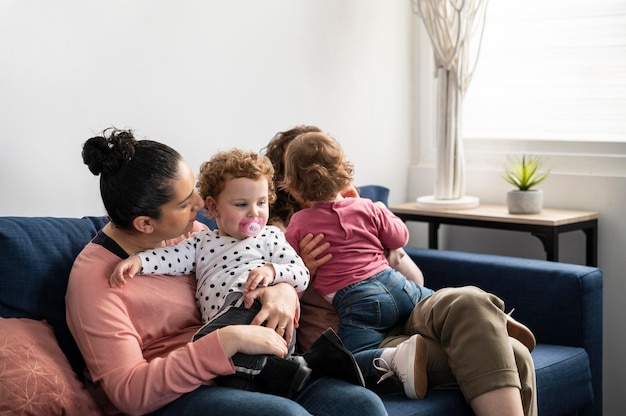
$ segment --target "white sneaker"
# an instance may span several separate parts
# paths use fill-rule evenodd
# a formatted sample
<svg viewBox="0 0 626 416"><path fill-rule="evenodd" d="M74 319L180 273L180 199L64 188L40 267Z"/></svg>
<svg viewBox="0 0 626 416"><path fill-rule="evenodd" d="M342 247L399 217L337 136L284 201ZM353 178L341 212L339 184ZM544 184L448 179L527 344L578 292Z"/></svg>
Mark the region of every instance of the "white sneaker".
<svg viewBox="0 0 626 416"><path fill-rule="evenodd" d="M379 379L378 383L394 375L402 383L406 396L411 399L423 399L427 390L427 382L426 363L427 353L426 344L423 338L419 335L413 335L411 338L398 345L390 366L383 358L375 358L373 361L374 368L385 373Z"/></svg>

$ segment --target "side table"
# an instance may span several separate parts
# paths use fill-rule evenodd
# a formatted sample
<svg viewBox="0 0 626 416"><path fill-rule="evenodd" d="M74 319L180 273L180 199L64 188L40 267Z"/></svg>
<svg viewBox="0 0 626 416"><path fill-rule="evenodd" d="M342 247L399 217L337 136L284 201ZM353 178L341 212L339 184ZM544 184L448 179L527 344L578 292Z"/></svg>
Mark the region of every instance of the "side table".
<svg viewBox="0 0 626 416"><path fill-rule="evenodd" d="M581 230L586 234L586 265L597 267L598 224L599 212L579 211L544 208L539 214L509 214L506 206L496 205L481 205L477 208L436 210L420 208L413 202L390 206L391 211L404 221L428 222L429 226L428 233L428 242L429 248L438 249L438 230L440 225L444 224L528 232L540 239L543 244L547 260L552 261L558 261L559 234L570 231Z"/></svg>

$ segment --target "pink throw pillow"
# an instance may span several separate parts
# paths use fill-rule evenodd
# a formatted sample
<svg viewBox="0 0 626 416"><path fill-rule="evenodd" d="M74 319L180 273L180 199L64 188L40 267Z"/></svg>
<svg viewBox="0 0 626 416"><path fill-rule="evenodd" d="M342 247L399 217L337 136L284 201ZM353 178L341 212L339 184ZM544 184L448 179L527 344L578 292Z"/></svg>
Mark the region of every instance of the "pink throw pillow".
<svg viewBox="0 0 626 416"><path fill-rule="evenodd" d="M0 317L0 389L0 414L43 415L79 415L83 416L100 414L95 402L72 369L67 359L58 345L51 328L46 321Z"/></svg>

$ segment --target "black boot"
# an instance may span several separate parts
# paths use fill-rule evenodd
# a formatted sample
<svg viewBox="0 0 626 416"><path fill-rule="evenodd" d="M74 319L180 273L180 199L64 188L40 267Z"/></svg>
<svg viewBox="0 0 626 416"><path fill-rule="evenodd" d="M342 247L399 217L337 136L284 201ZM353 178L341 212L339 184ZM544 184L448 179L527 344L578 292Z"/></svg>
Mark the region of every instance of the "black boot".
<svg viewBox="0 0 626 416"><path fill-rule="evenodd" d="M310 379L312 371L309 367L291 358L282 358L274 356L268 356L267 361L260 373L254 378L259 384L262 392L285 397L292 399L303 389Z"/></svg>
<svg viewBox="0 0 626 416"><path fill-rule="evenodd" d="M245 368L236 366L236 372L232 375L216 377L215 382L220 386L240 389L276 395L293 399L304 387L310 379L312 371L305 363L298 360L297 357L282 358L275 356L263 356L264 362L260 371L249 368ZM261 356L248 356L248 358L261 357ZM257 367L259 363L255 363L253 367Z"/></svg>
<svg viewBox="0 0 626 416"><path fill-rule="evenodd" d="M215 381L218 385L228 387L271 394L292 398L304 387L309 380L312 372L307 366L305 361L297 357L282 358L268 355L252 355L237 353L231 358L235 369L235 374L217 377ZM249 324L261 308L260 303L256 300L250 309L233 304L233 299L227 299L228 306L194 334L193 341L197 340L209 333L228 325L239 324ZM295 345L295 335L289 348L291 354Z"/></svg>
<svg viewBox="0 0 626 416"><path fill-rule="evenodd" d="M341 379L356 385L365 386L364 378L358 365L354 357L350 351L346 349L338 336L332 328L328 328L323 333L313 344L309 350L302 355L305 360L312 371L311 378L317 378L326 376Z"/></svg>

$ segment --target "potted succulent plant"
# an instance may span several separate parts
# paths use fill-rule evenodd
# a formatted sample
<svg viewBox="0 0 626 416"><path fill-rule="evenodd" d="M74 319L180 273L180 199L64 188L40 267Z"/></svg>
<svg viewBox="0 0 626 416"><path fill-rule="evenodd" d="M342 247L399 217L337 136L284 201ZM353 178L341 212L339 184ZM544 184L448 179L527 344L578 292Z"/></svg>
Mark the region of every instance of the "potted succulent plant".
<svg viewBox="0 0 626 416"><path fill-rule="evenodd" d="M545 180L550 175L550 170L542 170L543 160L537 156L523 155L519 159L510 159L509 165L505 169L503 178L518 189L507 192L507 206L510 214L532 214L541 212L543 204L543 191L540 189L531 189Z"/></svg>

